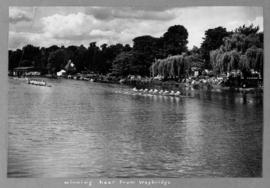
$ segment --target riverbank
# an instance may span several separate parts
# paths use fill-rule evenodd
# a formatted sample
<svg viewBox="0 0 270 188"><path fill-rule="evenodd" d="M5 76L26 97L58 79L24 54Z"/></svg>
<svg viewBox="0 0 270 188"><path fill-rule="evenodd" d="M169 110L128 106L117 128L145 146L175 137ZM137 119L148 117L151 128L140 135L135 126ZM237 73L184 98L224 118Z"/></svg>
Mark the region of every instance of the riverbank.
<svg viewBox="0 0 270 188"><path fill-rule="evenodd" d="M243 92L247 93L252 92L250 93L257 92L262 93L263 91L263 86L253 87L244 87L230 86L228 83L232 82L226 78L218 77L212 77L210 78L188 78L181 81L167 80L166 81L151 79L152 78L136 79L128 79L122 80L121 84L131 85L132 86L140 88L156 89L177 90L179 89L184 90L200 90L216 92L228 91L235 92Z"/></svg>
<svg viewBox="0 0 270 188"><path fill-rule="evenodd" d="M38 76L41 78L56 79L71 79L81 81L85 81L103 83L118 84L122 84L126 85L140 89L144 89L146 88L151 89L174 90L202 90L216 92L228 91L235 92L256 92L263 93L263 86L253 87L242 87L230 86L231 81L225 77L203 77L199 78L199 77L195 78L193 77L184 79L180 81L172 80L160 80L152 78L147 77L135 76L130 76L123 78L112 76L93 74L91 75L77 74L75 75L69 75L60 77L49 75ZM24 78L13 77L13 79L26 79Z"/></svg>

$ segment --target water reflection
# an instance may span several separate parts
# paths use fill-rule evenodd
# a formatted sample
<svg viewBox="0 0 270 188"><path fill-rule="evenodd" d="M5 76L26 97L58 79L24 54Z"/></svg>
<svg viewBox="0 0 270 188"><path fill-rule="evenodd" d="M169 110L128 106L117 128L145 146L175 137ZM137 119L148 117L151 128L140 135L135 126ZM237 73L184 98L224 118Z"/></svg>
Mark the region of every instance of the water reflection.
<svg viewBox="0 0 270 188"><path fill-rule="evenodd" d="M9 80L9 119L8 154L8 177L15 177L212 177L216 176L243 177L254 177L261 176L262 126L262 97L250 94L222 93L189 91L184 94L193 98L181 97L138 95L132 95L129 88L125 86L65 80L58 80L52 81L53 88L44 88L25 84L16 80Z"/></svg>

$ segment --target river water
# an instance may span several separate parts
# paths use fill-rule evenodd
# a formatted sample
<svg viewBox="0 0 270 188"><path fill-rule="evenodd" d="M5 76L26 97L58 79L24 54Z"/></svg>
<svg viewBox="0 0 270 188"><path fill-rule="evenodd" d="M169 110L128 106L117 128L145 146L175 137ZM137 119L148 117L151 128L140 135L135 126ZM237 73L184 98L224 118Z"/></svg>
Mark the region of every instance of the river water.
<svg viewBox="0 0 270 188"><path fill-rule="evenodd" d="M183 91L185 97L151 96L131 95L132 88L126 86L70 80L48 80L52 87L31 86L20 80L14 80L9 78L8 156L8 177L131 177L262 177L262 143L263 121L263 106L262 95L223 92Z"/></svg>

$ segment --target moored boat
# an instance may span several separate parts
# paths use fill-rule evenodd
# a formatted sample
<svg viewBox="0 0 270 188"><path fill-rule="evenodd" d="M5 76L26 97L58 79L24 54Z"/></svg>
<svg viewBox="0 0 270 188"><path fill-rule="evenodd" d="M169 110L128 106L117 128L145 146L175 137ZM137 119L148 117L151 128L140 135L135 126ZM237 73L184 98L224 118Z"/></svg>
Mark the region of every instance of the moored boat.
<svg viewBox="0 0 270 188"><path fill-rule="evenodd" d="M33 85L42 86L46 86L50 87L51 86L47 85L46 81L42 80L28 79L27 83Z"/></svg>

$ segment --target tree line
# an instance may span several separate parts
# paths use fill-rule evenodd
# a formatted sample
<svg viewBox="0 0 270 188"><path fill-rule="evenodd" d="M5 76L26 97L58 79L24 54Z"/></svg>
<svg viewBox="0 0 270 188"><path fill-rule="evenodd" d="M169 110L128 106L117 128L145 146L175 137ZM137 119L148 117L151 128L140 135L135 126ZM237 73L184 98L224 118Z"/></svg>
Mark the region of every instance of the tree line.
<svg viewBox="0 0 270 188"><path fill-rule="evenodd" d="M30 44L25 46L21 49L9 50L9 70L19 67L32 66L43 74L53 74L65 68L69 59L75 64L76 70L72 73L87 71L99 74L108 74L123 77L130 75L134 75L149 76L163 73L173 77L179 74L183 75L190 70L191 65L195 64L203 69L210 69L219 73L236 68L246 66L242 70L248 71L249 69L254 68L261 71L263 64L263 32L258 32L259 28L252 25L248 26L242 26L232 31L227 31L226 28L221 27L205 30L205 36L200 47L195 46L189 51L187 47L188 41L188 31L183 25L175 25L170 27L161 37L154 37L149 35L139 36L133 39L133 46L126 44L112 44L114 45L103 44L97 47L96 42L91 42L88 47L71 45L67 47L54 45L46 48L34 46Z"/></svg>

